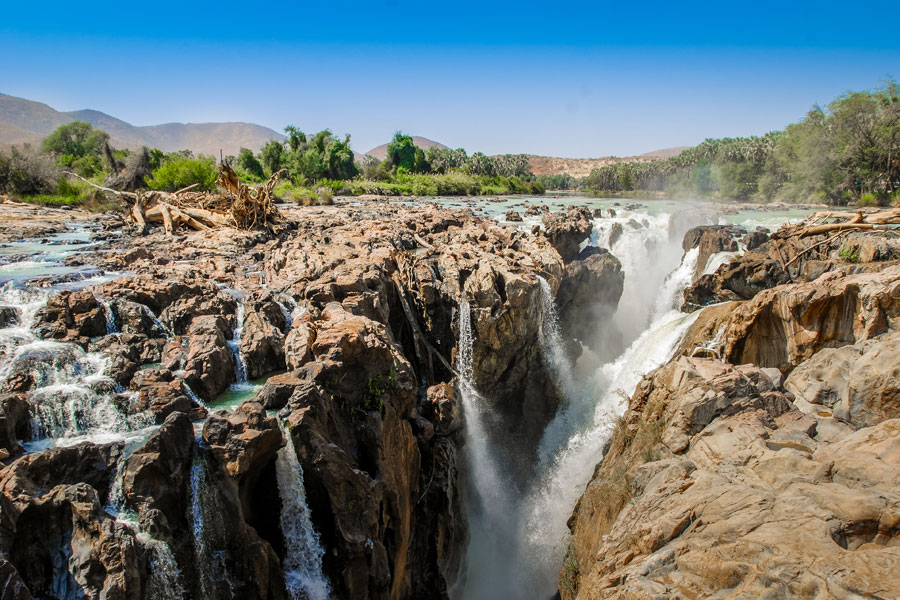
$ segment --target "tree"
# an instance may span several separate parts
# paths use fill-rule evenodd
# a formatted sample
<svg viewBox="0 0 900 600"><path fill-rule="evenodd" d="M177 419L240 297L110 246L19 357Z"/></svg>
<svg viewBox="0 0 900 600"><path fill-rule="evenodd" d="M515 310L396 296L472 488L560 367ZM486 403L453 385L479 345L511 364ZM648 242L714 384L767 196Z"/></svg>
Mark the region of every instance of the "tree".
<svg viewBox="0 0 900 600"><path fill-rule="evenodd" d="M242 170L258 179L263 179L264 175L263 166L250 149L241 147L237 159L237 164Z"/></svg>
<svg viewBox="0 0 900 600"><path fill-rule="evenodd" d="M408 172L414 172L416 167L416 147L411 136L406 135L398 131L388 145L387 150L387 159L389 166L395 170L401 168L405 169Z"/></svg>
<svg viewBox="0 0 900 600"><path fill-rule="evenodd" d="M42 141L42 152L55 156L61 166L71 168L83 176L89 177L101 171L103 166L102 159L104 148L109 143L109 134L102 130L96 129L89 123L81 121L73 121L58 128Z"/></svg>
<svg viewBox="0 0 900 600"><path fill-rule="evenodd" d="M285 148L282 142L275 140L270 140L261 148L261 161L266 170L273 173L281 169L284 165L284 160Z"/></svg>

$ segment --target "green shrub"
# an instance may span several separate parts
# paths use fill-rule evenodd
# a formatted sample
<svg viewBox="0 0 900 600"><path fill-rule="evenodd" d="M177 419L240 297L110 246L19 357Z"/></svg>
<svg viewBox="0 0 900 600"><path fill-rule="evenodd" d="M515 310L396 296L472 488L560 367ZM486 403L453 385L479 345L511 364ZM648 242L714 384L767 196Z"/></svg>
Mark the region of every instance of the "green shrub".
<svg viewBox="0 0 900 600"><path fill-rule="evenodd" d="M199 184L195 189L199 190L211 191L215 189L215 182L218 176L218 171L214 157L200 155L198 158L179 157L166 160L152 175L147 181L148 186L153 190L175 191L194 184Z"/></svg>

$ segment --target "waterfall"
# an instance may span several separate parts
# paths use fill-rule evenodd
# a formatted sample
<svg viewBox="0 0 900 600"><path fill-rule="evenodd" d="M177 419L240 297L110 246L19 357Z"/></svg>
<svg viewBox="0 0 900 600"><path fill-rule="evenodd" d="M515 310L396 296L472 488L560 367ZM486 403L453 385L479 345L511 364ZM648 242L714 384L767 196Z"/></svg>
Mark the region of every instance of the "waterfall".
<svg viewBox="0 0 900 600"><path fill-rule="evenodd" d="M543 308L543 318L540 326L539 339L542 358L554 378L562 397L561 405L554 419L547 425L538 449L538 463L543 466L556 453L569 437L574 429L588 416L593 406L592 398L578 384L575 378L575 368L567 353L560 329L559 320L551 287L544 277L538 276L541 292Z"/></svg>
<svg viewBox="0 0 900 600"><path fill-rule="evenodd" d="M330 596L330 587L322 571L322 559L324 552L319 542L319 537L313 526L305 492L302 467L298 461L290 431L279 421L282 432L286 440L286 446L279 450L276 457L276 476L282 505L280 519L285 545L285 553L283 564L286 585L292 600L327 600Z"/></svg>
<svg viewBox="0 0 900 600"><path fill-rule="evenodd" d="M137 536L143 544L150 549L151 557L149 561L150 571L147 586L149 593L146 597L150 600L183 600L185 593L181 581L181 573L170 547L163 541L154 539L146 534L142 533Z"/></svg>
<svg viewBox="0 0 900 600"><path fill-rule="evenodd" d="M699 256L699 248L694 247L685 254L679 267L667 276L659 292L651 314L652 321L656 321L660 317L672 310L679 310L683 302L683 292L692 283Z"/></svg>
<svg viewBox="0 0 900 600"><path fill-rule="evenodd" d="M220 587L218 583L225 583L230 593L228 598L233 598L233 587L225 563L224 551L217 549L215 542L221 524L216 520L220 518L208 486L208 468L205 459L195 445L195 454L190 476L192 526L197 575L203 598L219 598Z"/></svg>
<svg viewBox="0 0 900 600"><path fill-rule="evenodd" d="M556 578L565 553L568 536L567 520L591 475L613 430L615 418L624 413L630 396L643 375L668 361L687 330L697 317L697 313L686 314L670 310L654 320L651 326L614 360L599 367L592 381L594 389L589 390L596 403L585 427L575 432L536 477L525 501L519 523L523 548L520 568L525 574L526 588L539 591L534 597L551 596L556 588Z"/></svg>
<svg viewBox="0 0 900 600"><path fill-rule="evenodd" d="M95 296L95 298L102 309L104 314L107 335L120 333L120 331L116 324L116 318L114 310L109 299Z"/></svg>
<svg viewBox="0 0 900 600"><path fill-rule="evenodd" d="M243 294L237 290L228 290L230 294L234 297L237 303L237 307L235 315L235 327L233 331L232 339L226 342L234 357L236 377L235 387L242 387L247 384L248 380L244 363L240 351L240 342L243 330L243 325L245 313L244 300Z"/></svg>
<svg viewBox="0 0 900 600"><path fill-rule="evenodd" d="M490 426L490 409L477 392L474 377L472 316L468 300L464 299L460 302L458 322L459 333L456 368L458 372L457 389L461 402L466 425L465 457L468 468L467 510L469 519L469 544L467 549L465 571L453 595L466 600L485 600L496 597L501 585L514 575L514 567L504 556L515 551L516 542L516 494L511 483L503 478ZM498 565L503 565L510 570L498 575Z"/></svg>

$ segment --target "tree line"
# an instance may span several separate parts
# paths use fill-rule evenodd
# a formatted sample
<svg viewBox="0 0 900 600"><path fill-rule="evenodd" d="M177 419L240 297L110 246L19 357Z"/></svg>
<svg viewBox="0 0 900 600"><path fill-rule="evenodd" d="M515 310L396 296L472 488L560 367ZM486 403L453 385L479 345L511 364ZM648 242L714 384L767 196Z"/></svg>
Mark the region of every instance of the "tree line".
<svg viewBox="0 0 900 600"><path fill-rule="evenodd" d="M716 197L725 200L755 201L822 202L838 205L851 203L885 205L897 200L900 192L900 86L892 79L876 90L845 93L825 107L814 106L800 122L788 126L783 130L756 137L708 139L672 158L642 163L619 163L594 170L581 184L582 188L596 193L641 190Z"/></svg>

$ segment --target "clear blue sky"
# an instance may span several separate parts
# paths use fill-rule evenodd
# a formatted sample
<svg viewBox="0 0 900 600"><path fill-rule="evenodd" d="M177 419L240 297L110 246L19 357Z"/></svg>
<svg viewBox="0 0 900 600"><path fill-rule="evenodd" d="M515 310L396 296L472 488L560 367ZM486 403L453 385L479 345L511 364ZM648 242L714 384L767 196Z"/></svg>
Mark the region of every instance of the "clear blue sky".
<svg viewBox="0 0 900 600"><path fill-rule="evenodd" d="M671 146L695 144L707 137L761 134L801 118L813 103L827 103L843 91L876 87L889 75L900 78L900 1L813 2L529 2L372 0L367 2L213 3L159 2L4 2L0 26L0 92L44 102L60 110L97 109L138 125L233 120L256 122L279 130L291 123L308 132L328 127L337 134L350 133L355 150L364 151L387 140L396 129L485 153L524 152L562 156L628 155Z"/></svg>

